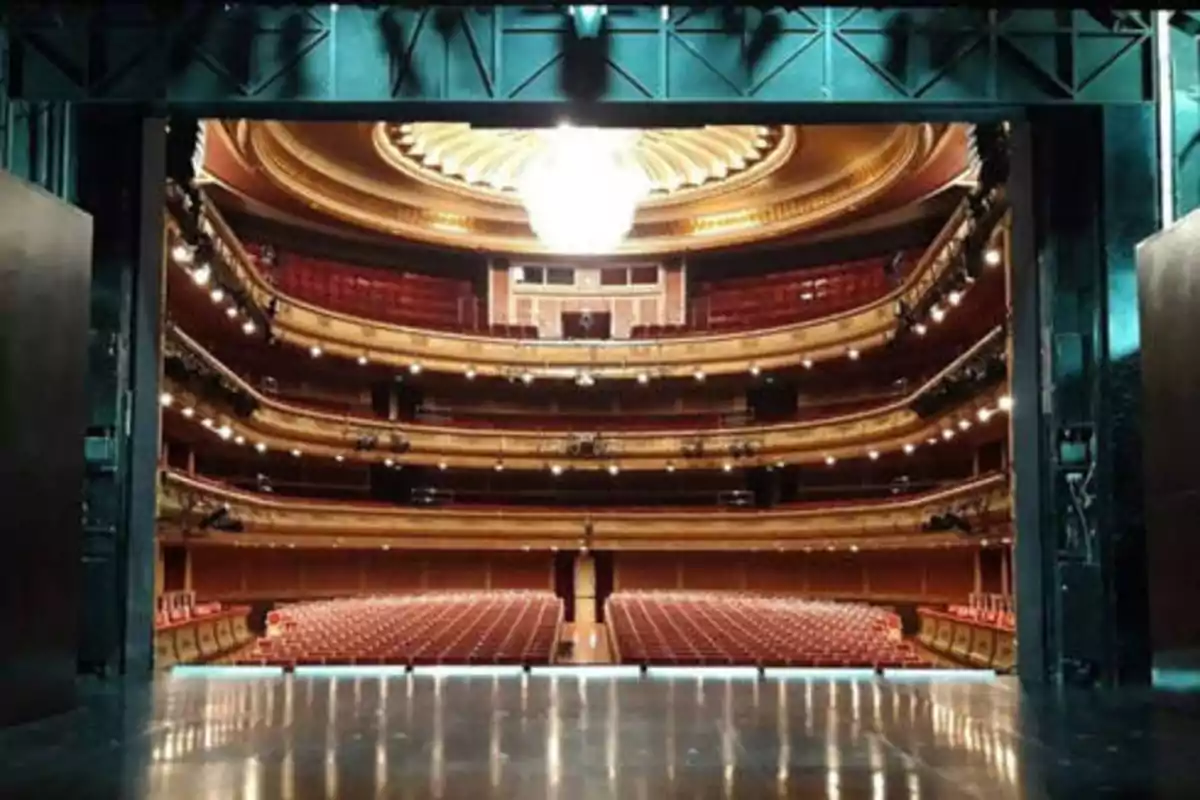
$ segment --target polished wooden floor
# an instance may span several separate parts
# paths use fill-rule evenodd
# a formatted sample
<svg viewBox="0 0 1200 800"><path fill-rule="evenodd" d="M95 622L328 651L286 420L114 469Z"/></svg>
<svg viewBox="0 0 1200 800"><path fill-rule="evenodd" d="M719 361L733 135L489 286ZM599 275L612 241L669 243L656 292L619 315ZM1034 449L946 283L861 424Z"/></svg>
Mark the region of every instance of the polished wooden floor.
<svg viewBox="0 0 1200 800"><path fill-rule="evenodd" d="M6 798L508 798L811 798L1200 797L1200 703L1195 696L1144 692L1023 694L1012 681L837 679L820 676L787 679L607 677L595 672L587 676L427 676L364 674L310 677L176 676L150 684L93 686L79 712L0 734L0 797Z"/></svg>

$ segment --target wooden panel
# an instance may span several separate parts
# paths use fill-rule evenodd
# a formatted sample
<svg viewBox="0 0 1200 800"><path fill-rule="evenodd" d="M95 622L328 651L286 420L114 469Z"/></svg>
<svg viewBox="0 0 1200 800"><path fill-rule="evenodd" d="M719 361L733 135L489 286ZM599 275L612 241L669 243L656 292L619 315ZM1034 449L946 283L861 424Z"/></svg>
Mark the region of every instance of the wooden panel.
<svg viewBox="0 0 1200 800"><path fill-rule="evenodd" d="M195 548L192 552L192 586L198 597L202 599L216 598L242 590L242 569L241 558L243 551L238 548Z"/></svg>
<svg viewBox="0 0 1200 800"><path fill-rule="evenodd" d="M745 564L737 554L724 555L720 554L697 553L680 556L679 560L682 577L682 587L691 590L709 590L740 591L745 588Z"/></svg>
<svg viewBox="0 0 1200 800"><path fill-rule="evenodd" d="M496 554L490 557L490 584L492 589L552 589L551 559L547 553L535 554Z"/></svg>

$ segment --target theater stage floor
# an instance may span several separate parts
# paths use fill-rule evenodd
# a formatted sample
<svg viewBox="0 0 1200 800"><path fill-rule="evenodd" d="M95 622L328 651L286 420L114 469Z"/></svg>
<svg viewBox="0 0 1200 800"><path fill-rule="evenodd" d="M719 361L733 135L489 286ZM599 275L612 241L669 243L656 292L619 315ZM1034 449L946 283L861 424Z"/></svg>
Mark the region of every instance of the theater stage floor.
<svg viewBox="0 0 1200 800"><path fill-rule="evenodd" d="M1200 797L1200 697L1144 693L1024 695L1007 678L987 683L806 679L772 681L678 678L425 677L364 675L335 677L165 678L149 685L88 689L83 708L68 716L0 733L0 798L153 798L565 798L805 798Z"/></svg>

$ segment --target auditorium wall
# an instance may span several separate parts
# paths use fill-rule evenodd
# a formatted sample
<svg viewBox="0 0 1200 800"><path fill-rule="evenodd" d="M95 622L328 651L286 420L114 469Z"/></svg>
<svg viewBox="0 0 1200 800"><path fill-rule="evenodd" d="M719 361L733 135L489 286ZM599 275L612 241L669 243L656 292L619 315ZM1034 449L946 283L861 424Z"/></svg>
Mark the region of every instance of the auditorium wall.
<svg viewBox="0 0 1200 800"><path fill-rule="evenodd" d="M952 548L904 551L793 553L615 553L614 590L688 590L737 591L809 595L823 597L901 600L942 603L965 602L976 587L976 553L985 554L980 563L999 559L975 548ZM1001 591L999 570L980 570L980 589L988 593Z"/></svg>
<svg viewBox="0 0 1200 800"><path fill-rule="evenodd" d="M536 554L520 552L462 553L441 551L321 549L313 550L260 547L223 547L191 547L191 585L201 600L241 600L302 598L359 594L472 589L553 589L552 561L549 553Z"/></svg>

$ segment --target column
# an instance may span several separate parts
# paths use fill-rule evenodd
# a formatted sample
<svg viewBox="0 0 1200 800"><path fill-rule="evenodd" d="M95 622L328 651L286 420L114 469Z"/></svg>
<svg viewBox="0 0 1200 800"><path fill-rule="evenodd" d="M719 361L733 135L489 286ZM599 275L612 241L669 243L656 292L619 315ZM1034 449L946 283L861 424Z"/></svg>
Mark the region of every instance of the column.
<svg viewBox="0 0 1200 800"><path fill-rule="evenodd" d="M596 621L595 570L594 560L590 553L580 552L577 556L575 562L575 630L584 634L590 633L591 627Z"/></svg>
<svg viewBox="0 0 1200 800"><path fill-rule="evenodd" d="M1009 547L1005 546L1000 550L1000 573L1001 593L1006 599L1009 595L1009 565L1010 551Z"/></svg>
<svg viewBox="0 0 1200 800"><path fill-rule="evenodd" d="M982 594L982 572L981 559L982 547L976 547L974 551L973 564L973 593L977 595Z"/></svg>

